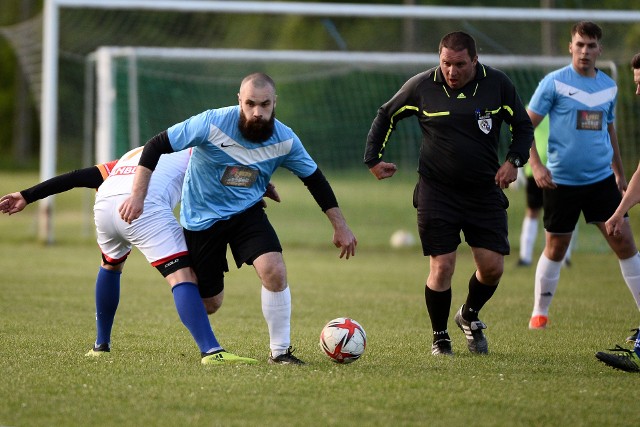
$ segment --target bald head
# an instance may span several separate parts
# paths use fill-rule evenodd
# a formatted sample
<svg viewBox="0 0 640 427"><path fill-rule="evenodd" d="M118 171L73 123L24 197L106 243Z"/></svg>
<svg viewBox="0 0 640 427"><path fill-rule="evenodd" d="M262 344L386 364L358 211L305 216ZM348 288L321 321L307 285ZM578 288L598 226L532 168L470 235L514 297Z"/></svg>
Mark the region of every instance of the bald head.
<svg viewBox="0 0 640 427"><path fill-rule="evenodd" d="M275 95L275 83L271 77L264 73L257 72L259 73L254 73L247 76L242 80L240 87L240 92L246 84L250 84L257 89L263 89L271 87Z"/></svg>

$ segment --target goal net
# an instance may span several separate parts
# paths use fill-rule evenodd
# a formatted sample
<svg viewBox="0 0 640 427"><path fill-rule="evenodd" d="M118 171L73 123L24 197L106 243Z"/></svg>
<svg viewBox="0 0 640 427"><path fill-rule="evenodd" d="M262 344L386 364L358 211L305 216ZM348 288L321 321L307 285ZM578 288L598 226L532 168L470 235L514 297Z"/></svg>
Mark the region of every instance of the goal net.
<svg viewBox="0 0 640 427"><path fill-rule="evenodd" d="M361 169L366 136L378 108L395 93L408 78L439 63L437 54L404 54L376 52L353 52L273 51L226 49L103 47L92 54L90 63L95 67L97 99L86 104L85 116L93 118L96 105L96 145L97 161L102 162L115 158L131 148L143 144L152 136L174 124L207 109L236 104L239 84L242 77L254 71L265 71L273 77L277 85L278 102L276 111L277 117L296 131L310 153L323 168L329 170ZM551 69L567 64L567 58L548 57L487 55L480 59L483 63L502 69L512 78L525 104L543 75ZM415 168L421 138L419 127L400 123L387 150L387 158L405 167ZM615 75L615 63L602 63L609 74Z"/></svg>

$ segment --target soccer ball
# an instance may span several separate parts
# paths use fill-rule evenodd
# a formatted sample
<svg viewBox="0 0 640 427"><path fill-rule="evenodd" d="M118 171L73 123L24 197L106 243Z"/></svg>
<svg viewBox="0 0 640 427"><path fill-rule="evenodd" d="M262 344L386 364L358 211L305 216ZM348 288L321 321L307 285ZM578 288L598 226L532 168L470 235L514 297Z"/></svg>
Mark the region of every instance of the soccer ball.
<svg viewBox="0 0 640 427"><path fill-rule="evenodd" d="M416 240L413 234L406 230L396 230L391 236L390 239L390 244L392 248L399 249L397 248L411 247L416 244Z"/></svg>
<svg viewBox="0 0 640 427"><path fill-rule="evenodd" d="M333 362L341 364L346 364L354 362L364 353L366 345L366 335L365 331L361 325L353 319L346 317L339 317L328 322L324 327L320 335L320 345L323 351Z"/></svg>

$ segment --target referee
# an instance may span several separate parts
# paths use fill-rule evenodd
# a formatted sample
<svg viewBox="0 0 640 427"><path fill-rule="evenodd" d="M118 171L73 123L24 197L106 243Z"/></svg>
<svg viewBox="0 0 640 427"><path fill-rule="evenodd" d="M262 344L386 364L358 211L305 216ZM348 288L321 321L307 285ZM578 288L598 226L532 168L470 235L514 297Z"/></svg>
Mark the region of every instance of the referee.
<svg viewBox="0 0 640 427"><path fill-rule="evenodd" d="M384 149L398 121L413 116L417 117L423 135L418 168L419 179L414 192L413 203L417 210L418 228L424 255L430 257L430 269L425 288L425 300L433 331L432 355L454 355L447 327L452 298L451 286L461 231L472 250L476 268L470 278L466 301L455 315L455 322L465 334L469 351L479 354L488 354L488 344L483 332L486 326L478 317L479 311L492 296L503 274L504 256L509 254L507 214L508 200L503 192L517 177L517 169L527 162L533 137L533 127L513 84L504 73L478 62L475 40L468 34L459 31L447 34L440 40L439 51L440 64L409 79L389 101L380 107L369 132L363 161L378 180L392 177L397 169L395 164L383 161ZM506 159L499 159L498 150L500 129L503 122L511 126L512 138Z"/></svg>

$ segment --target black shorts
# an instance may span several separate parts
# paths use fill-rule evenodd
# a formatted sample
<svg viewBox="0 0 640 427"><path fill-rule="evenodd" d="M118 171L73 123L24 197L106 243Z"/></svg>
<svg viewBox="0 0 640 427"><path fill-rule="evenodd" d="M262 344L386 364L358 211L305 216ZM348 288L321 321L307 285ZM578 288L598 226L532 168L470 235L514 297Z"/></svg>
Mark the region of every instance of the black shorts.
<svg viewBox="0 0 640 427"><path fill-rule="evenodd" d="M217 222L208 229L200 231L184 230L186 243L197 278L201 297L208 298L219 294L224 288L224 273L229 271L226 255L228 244L238 268L245 264L251 265L256 258L263 254L271 252L283 252L277 234L269 221L261 203L259 203L245 211L227 220Z"/></svg>
<svg viewBox="0 0 640 427"><path fill-rule="evenodd" d="M614 174L599 182L581 186L557 185L556 189L544 189L543 193L544 203L544 225L547 232L561 234L573 232L578 221L581 211L587 223L606 222L616 210L622 198L616 183Z"/></svg>
<svg viewBox="0 0 640 427"><path fill-rule="evenodd" d="M162 260L153 264L156 268L165 278L169 275L183 268L191 267L191 260L189 254L179 254L179 255Z"/></svg>
<svg viewBox="0 0 640 427"><path fill-rule="evenodd" d="M508 238L508 223L506 210L510 203L500 188L496 186L489 187L482 191L462 191L445 186L439 183L426 180L421 175L414 191L413 203L417 210L418 227L424 256L448 254L455 251L461 242L460 232L464 234L465 240L469 246L487 249L505 255L510 254L510 246Z"/></svg>
<svg viewBox="0 0 640 427"><path fill-rule="evenodd" d="M539 187L537 185L533 177L527 177L526 184L526 198L527 208L531 209L536 210L542 209L543 205L543 190Z"/></svg>

